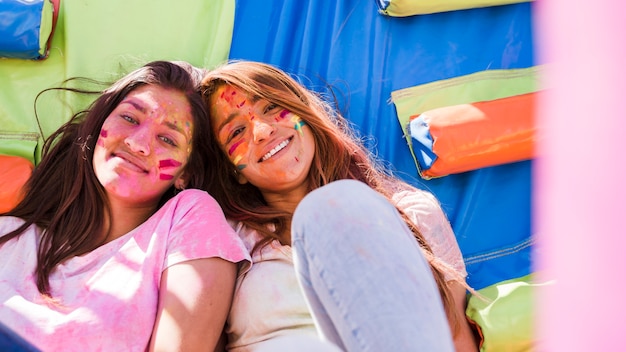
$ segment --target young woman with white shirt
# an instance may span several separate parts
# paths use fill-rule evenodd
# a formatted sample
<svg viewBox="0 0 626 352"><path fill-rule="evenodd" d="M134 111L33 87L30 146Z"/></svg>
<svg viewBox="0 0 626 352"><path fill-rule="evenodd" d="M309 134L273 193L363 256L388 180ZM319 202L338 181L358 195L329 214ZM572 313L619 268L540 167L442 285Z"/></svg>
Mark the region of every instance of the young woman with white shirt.
<svg viewBox="0 0 626 352"><path fill-rule="evenodd" d="M357 138L344 119L317 94L307 89L282 70L263 63L240 61L229 63L210 71L203 80L202 88L212 124L213 140L221 150L220 174L209 190L220 204L251 252L253 267L239 276L227 327L229 338L228 349L234 351L259 351L300 349L316 340L316 349L359 351L399 351L412 350L435 351L477 351L477 341L464 313L466 301L465 267L454 233L435 197L396 178L383 168Z"/></svg>

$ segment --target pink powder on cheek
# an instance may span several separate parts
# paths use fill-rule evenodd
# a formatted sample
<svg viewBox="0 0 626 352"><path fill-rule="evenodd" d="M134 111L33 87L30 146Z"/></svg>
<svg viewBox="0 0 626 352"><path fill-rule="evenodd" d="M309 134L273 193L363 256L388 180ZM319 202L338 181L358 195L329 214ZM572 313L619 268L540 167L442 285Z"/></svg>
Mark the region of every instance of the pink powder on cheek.
<svg viewBox="0 0 626 352"><path fill-rule="evenodd" d="M166 159L164 160L160 160L159 163L159 168L166 168L173 167L177 167L182 165L182 163L176 160L172 159Z"/></svg>
<svg viewBox="0 0 626 352"><path fill-rule="evenodd" d="M286 115L290 113L290 111L286 109L285 109L281 111L279 115L281 119L284 119Z"/></svg>
<svg viewBox="0 0 626 352"><path fill-rule="evenodd" d="M231 146L228 151L228 155L231 156L238 146L239 147L245 140L242 139Z"/></svg>
<svg viewBox="0 0 626 352"><path fill-rule="evenodd" d="M182 163L176 160L172 159L165 159L159 161L159 169L178 167L182 165ZM164 173L160 173L159 175L159 179L162 180L171 180L175 177L174 176L169 174Z"/></svg>
<svg viewBox="0 0 626 352"><path fill-rule="evenodd" d="M101 147L104 147L104 143L103 139L108 137L108 131L104 129L101 129L100 134L99 133L100 137L95 144Z"/></svg>

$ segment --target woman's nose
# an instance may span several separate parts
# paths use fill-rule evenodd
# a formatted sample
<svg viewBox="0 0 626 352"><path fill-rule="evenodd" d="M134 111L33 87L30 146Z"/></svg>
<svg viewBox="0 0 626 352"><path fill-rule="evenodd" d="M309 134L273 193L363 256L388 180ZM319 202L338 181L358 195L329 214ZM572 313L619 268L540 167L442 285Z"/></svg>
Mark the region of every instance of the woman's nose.
<svg viewBox="0 0 626 352"><path fill-rule="evenodd" d="M150 136L150 132L148 128L142 127L140 126L134 131L126 137L125 142L132 152L139 153L145 155L149 155L151 147L150 144L151 143Z"/></svg>
<svg viewBox="0 0 626 352"><path fill-rule="evenodd" d="M274 125L273 125L259 119L253 122L253 132L254 142L258 143L268 138L274 133L275 129Z"/></svg>

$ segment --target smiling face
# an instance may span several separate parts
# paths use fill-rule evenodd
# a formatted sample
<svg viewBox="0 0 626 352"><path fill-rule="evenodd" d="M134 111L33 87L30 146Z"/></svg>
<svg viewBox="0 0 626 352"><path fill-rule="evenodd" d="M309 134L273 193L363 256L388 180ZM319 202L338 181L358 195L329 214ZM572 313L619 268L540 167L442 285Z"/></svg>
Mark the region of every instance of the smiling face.
<svg viewBox="0 0 626 352"><path fill-rule="evenodd" d="M241 182L249 182L261 190L266 197L268 193L287 194L297 189L302 193L307 189L306 180L314 155L315 142L310 129L300 117L283 108L258 97L254 97L235 87L222 84L211 96L210 101L213 130L222 149L239 170Z"/></svg>
<svg viewBox="0 0 626 352"><path fill-rule="evenodd" d="M153 85L145 85L134 90L126 96L105 120L100 132L93 155L93 164L95 173L99 181L105 189L110 200L120 200L132 206L156 205L161 197L173 184L179 188L185 185L183 171L190 156L193 121L190 107L184 95L180 92Z"/></svg>

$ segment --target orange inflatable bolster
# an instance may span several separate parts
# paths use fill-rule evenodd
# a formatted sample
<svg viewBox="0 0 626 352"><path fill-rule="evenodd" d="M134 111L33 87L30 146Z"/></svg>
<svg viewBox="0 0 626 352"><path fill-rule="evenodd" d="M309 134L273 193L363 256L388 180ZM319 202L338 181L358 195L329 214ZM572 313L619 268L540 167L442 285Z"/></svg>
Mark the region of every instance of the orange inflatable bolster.
<svg viewBox="0 0 626 352"><path fill-rule="evenodd" d="M6 212L14 208L19 202L23 198L22 189L32 173L34 166L32 162L22 157L5 155L0 155L0 213Z"/></svg>
<svg viewBox="0 0 626 352"><path fill-rule="evenodd" d="M513 162L530 159L534 156L534 146L536 129L534 121L535 101L537 92L525 94L495 100L450 106L429 110L419 115L411 116L411 120L420 117L428 127L432 141L432 151L436 157L430 168L426 167L421 170L422 177L437 177Z"/></svg>

